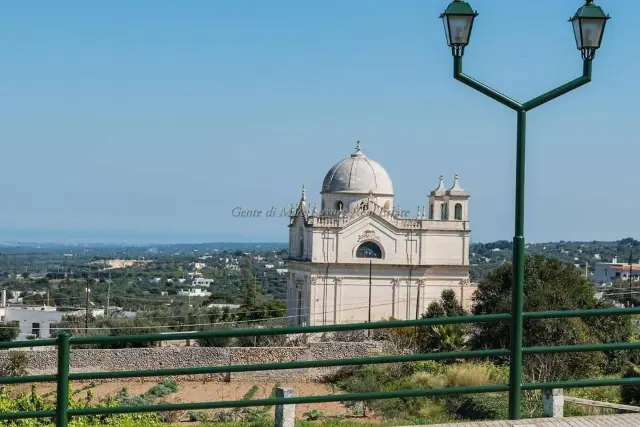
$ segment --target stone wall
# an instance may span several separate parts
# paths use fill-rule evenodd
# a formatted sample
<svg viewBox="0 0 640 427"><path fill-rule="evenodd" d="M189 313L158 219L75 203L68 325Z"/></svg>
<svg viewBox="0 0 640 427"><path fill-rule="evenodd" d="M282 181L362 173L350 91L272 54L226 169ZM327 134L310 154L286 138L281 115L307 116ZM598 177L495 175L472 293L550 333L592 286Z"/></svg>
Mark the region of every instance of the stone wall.
<svg viewBox="0 0 640 427"><path fill-rule="evenodd" d="M333 359L341 359L379 355L389 352L377 343L356 342L352 343L314 343L304 347L233 347L229 348L201 347L122 349L71 349L71 372L86 372L174 368L252 364ZM336 371L339 367L298 369L224 374L216 374L183 376L179 378L195 380L213 380L228 381L234 378L254 378L305 381L316 381ZM57 353L55 349L11 350L24 351L29 355L28 371L30 375L47 374L55 374L57 367ZM0 351L0 366L6 362L9 351ZM119 379L116 381L137 380L141 379Z"/></svg>

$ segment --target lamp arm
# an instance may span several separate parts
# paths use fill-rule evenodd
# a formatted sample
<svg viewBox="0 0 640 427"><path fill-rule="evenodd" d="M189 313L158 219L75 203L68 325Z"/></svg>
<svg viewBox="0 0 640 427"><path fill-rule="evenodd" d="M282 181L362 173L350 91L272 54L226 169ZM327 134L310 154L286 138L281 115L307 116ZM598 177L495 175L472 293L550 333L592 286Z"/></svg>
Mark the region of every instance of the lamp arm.
<svg viewBox="0 0 640 427"><path fill-rule="evenodd" d="M591 82L592 76L592 60L583 60L583 72L582 76L575 79L558 87L523 104L522 107L524 111L529 111L537 107L563 95L588 83Z"/></svg>
<svg viewBox="0 0 640 427"><path fill-rule="evenodd" d="M454 56L454 78L459 81L485 95L516 111L523 111L523 105L517 101L474 79L468 76L462 72L462 57Z"/></svg>

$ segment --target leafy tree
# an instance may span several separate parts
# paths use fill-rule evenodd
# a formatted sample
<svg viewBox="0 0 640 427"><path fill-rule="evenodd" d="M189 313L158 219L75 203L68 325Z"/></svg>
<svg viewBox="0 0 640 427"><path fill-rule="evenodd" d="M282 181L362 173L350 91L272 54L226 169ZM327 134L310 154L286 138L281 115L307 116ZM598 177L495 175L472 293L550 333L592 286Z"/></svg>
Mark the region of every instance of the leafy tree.
<svg viewBox="0 0 640 427"><path fill-rule="evenodd" d="M13 341L18 337L19 333L19 329L17 326L5 323L0 324L0 341L4 342L9 341Z"/></svg>
<svg viewBox="0 0 640 427"><path fill-rule="evenodd" d="M244 291L242 306L241 308L246 312L254 312L256 305L257 291L255 281L255 277L253 273L252 266L252 260L253 259L249 258L243 267L242 275L242 279Z"/></svg>
<svg viewBox="0 0 640 427"><path fill-rule="evenodd" d="M436 325L419 328L419 337L420 347L422 351L434 352L449 351L460 351L466 349L468 345L468 338L469 329L467 325L461 324L452 324L450 325ZM453 290L448 289L443 291L441 295L441 300L432 302L427 308L427 312L422 315L422 319L442 317L447 317L464 316L468 314L458 300Z"/></svg>
<svg viewBox="0 0 640 427"><path fill-rule="evenodd" d="M286 305L283 301L277 300L268 300L266 301L258 302L249 309L244 305L240 308L236 318L240 321L257 320L264 320L276 318L282 318L286 316Z"/></svg>
<svg viewBox="0 0 640 427"><path fill-rule="evenodd" d="M525 257L525 280L524 287L526 312L596 308L597 305L591 285L572 264L565 264L556 259L540 255ZM528 355L524 357L524 373L530 380L538 381L561 380L571 378L587 377L597 373L605 363L601 352ZM546 346L599 343L598 334L584 320L576 319L545 319L525 321L523 339L525 346ZM474 298L473 314L478 315L511 312L511 293L513 278L511 264L505 264L490 273L479 285ZM476 349L490 348L495 349L508 347L510 342L510 325L505 322L485 322L475 326L471 346Z"/></svg>
<svg viewBox="0 0 640 427"><path fill-rule="evenodd" d="M232 345L235 340L231 337L209 337L207 338L200 338L196 340L199 346L206 347L228 347ZM213 331L229 329L229 328L222 326L217 325L213 325L207 328L202 328L201 331Z"/></svg>
<svg viewBox="0 0 640 427"><path fill-rule="evenodd" d="M600 343L616 343L633 341L634 329L631 316L625 316L593 317L584 318L583 321L588 325L595 334ZM640 363L640 350L617 350L604 352L605 358L605 364L603 368L605 374L617 374L623 371L627 367L629 363ZM599 300L593 308L600 309L615 307L611 302Z"/></svg>

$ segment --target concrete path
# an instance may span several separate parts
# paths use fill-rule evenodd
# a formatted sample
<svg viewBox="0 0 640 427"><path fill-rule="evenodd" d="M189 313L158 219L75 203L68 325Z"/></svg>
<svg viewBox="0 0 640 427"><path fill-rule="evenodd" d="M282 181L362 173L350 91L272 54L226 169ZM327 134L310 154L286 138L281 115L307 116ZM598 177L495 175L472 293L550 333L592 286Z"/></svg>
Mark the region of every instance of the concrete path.
<svg viewBox="0 0 640 427"><path fill-rule="evenodd" d="M640 427L640 414L623 414L619 415L598 416L582 417L573 417L554 419L550 418L522 420L516 421L497 421L475 422L468 422L431 425L427 426L411 426L414 427L636 427Z"/></svg>

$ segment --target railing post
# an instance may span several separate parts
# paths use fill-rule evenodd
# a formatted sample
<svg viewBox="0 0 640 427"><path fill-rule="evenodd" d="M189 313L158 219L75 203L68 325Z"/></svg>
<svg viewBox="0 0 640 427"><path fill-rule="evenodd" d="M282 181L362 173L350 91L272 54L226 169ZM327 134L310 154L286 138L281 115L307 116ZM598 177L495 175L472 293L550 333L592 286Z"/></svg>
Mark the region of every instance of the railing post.
<svg viewBox="0 0 640 427"><path fill-rule="evenodd" d="M70 335L66 332L61 332L58 337L58 349L57 384L56 407L56 427L68 427L68 412L69 390L70 349Z"/></svg>
<svg viewBox="0 0 640 427"><path fill-rule="evenodd" d="M543 393L544 417L563 418L564 398L563 389L543 389Z"/></svg>
<svg viewBox="0 0 640 427"><path fill-rule="evenodd" d="M275 422L274 427L294 427L295 421L295 414L296 404L280 404L276 405L275 414ZM280 387L276 389L276 398L287 398L294 397L295 393L293 388L284 388Z"/></svg>

